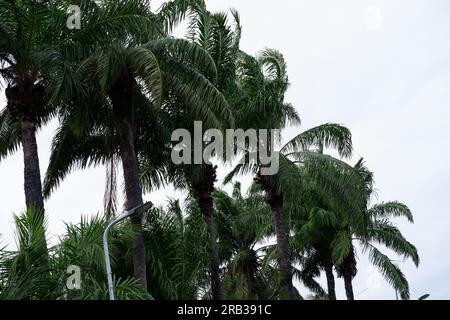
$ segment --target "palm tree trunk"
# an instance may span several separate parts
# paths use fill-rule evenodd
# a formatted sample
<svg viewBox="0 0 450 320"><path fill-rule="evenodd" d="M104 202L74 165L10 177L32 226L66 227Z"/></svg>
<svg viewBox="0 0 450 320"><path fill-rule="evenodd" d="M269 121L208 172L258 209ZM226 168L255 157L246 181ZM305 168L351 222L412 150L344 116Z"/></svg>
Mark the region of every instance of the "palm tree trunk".
<svg viewBox="0 0 450 320"><path fill-rule="evenodd" d="M7 102L7 107L10 113L11 117L19 122L21 130L21 142L23 150L24 172L24 186L25 198L27 210L33 210L43 225L45 217L44 204L40 171L38 148L36 138L36 119L44 109L45 105L45 88L40 85L35 85L31 79L22 79L19 83L12 87L8 85L5 91ZM42 241L43 252L48 253L45 235ZM42 263L48 265L48 257L46 253Z"/></svg>
<svg viewBox="0 0 450 320"><path fill-rule="evenodd" d="M32 208L44 214L44 202L43 200L39 161L38 150L36 139L36 129L33 120L23 119L20 121L21 127L21 134L24 159L24 187L26 203L27 208Z"/></svg>
<svg viewBox="0 0 450 320"><path fill-rule="evenodd" d="M139 169L137 153L135 147L135 136L134 113L132 99L132 94L133 82L129 78L116 83L109 92L118 124L119 138L119 148L125 182L126 204L128 211L143 204L142 192L139 175ZM134 215L131 219L135 233L132 246L134 275L145 289L147 290L146 257L142 225L143 221L143 215L138 216Z"/></svg>
<svg viewBox="0 0 450 320"><path fill-rule="evenodd" d="M352 278L350 275L344 274L343 278L344 278L345 289L347 298L347 300L354 300L354 297L352 283Z"/></svg>
<svg viewBox="0 0 450 320"><path fill-rule="evenodd" d="M292 265L289 248L288 235L285 224L283 210L283 199L282 194L271 191L266 191L266 202L271 206L273 218L274 219L277 242L278 255L280 268L283 279L283 284L287 294L287 298L291 300L296 299L296 295L292 280Z"/></svg>
<svg viewBox="0 0 450 320"><path fill-rule="evenodd" d="M332 261L327 261L325 264L324 268L325 270L327 282L328 294L329 300L336 300L335 286L335 282L334 275L332 270L333 266L331 262Z"/></svg>
<svg viewBox="0 0 450 320"><path fill-rule="evenodd" d="M342 277L344 280L345 289L347 298L347 300L354 300L354 296L352 282L353 278L357 275L357 264L355 256L355 251L352 247L352 252L345 258L342 264L336 267L336 272L337 270L338 277Z"/></svg>
<svg viewBox="0 0 450 320"><path fill-rule="evenodd" d="M127 209L130 210L143 204L142 193L139 177L138 161L135 150L134 143L132 126L124 119L120 125L120 154L122 162L125 184L125 188L127 205ZM146 257L142 226L143 220L143 215L138 216L134 215L131 219L136 235L133 241L133 245L132 249L133 255L133 260L134 274L144 288L147 289L146 262Z"/></svg>
<svg viewBox="0 0 450 320"><path fill-rule="evenodd" d="M26 204L27 210L34 210L38 217L40 222L44 225L45 216L43 195L42 192L42 185L40 173L40 168L38 150L36 138L36 130L34 122L28 119L23 119L20 121L21 129L21 136L24 159L24 187ZM42 249L42 263L46 268L48 265L48 250L45 236L41 239Z"/></svg>
<svg viewBox="0 0 450 320"><path fill-rule="evenodd" d="M220 263L219 248L217 242L218 235L213 215L213 202L212 193L214 189L214 183L216 180L216 168L211 165L206 165L203 173L203 177L202 181L193 182L192 185L194 190L196 191L196 195L199 207L204 218L207 226L209 238L209 244L211 265L212 281L212 296L213 300L223 300L224 296L223 289L220 277Z"/></svg>

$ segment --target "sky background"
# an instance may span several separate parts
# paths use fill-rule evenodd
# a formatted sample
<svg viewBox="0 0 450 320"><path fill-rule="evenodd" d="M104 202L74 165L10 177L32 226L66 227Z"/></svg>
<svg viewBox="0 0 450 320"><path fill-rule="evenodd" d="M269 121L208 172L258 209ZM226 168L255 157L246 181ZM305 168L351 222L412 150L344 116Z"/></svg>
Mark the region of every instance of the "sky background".
<svg viewBox="0 0 450 320"><path fill-rule="evenodd" d="M223 11L233 7L240 12L243 28L241 48L248 53L255 54L262 49L268 47L280 50L287 60L291 85L286 100L296 106L303 122L301 128L289 128L282 133L286 141L300 131L327 122L341 123L350 128L353 134L355 154L352 163L364 157L369 168L374 171L379 201L398 200L408 205L415 215L415 224L411 225L402 219L395 220L406 237L417 246L422 261L418 269L410 262L399 263L410 284L412 300L428 292L433 299L450 299L450 219L447 198L450 188L450 153L448 149L450 138L450 0L207 0L210 11ZM49 226L49 236L53 243L64 230L64 222L79 222L81 214L90 215L101 212L106 168L100 167L72 173L46 204ZM1 245L14 245L13 213L20 213L24 207L23 178L23 159L20 151L0 163L0 223ZM363 253L358 251L358 273L354 282L355 299L395 299L395 293L368 262ZM52 122L38 134L38 142L42 175L47 168L51 141L58 123ZM144 196L157 204L164 204L167 197L176 194L169 188ZM336 280L338 298L345 298L342 279ZM4 92L0 91L0 108L5 106ZM252 178L243 178L244 187L248 185ZM164 1L153 1L154 10ZM297 283L304 297L308 293ZM221 169L220 179L226 173L227 169Z"/></svg>

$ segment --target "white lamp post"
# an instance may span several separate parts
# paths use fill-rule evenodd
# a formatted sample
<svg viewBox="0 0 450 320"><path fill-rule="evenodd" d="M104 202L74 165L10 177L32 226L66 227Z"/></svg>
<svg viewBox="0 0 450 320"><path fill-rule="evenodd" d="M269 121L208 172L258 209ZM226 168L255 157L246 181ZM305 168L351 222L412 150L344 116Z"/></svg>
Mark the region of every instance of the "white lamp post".
<svg viewBox="0 0 450 320"><path fill-rule="evenodd" d="M150 201L140 206L134 208L124 213L113 220L107 227L104 232L103 237L104 256L105 260L106 269L108 284L108 288L110 300L115 300L114 291L110 259L109 253L108 240L108 235L110 230L117 224L131 216L137 214L141 214L151 208L153 205Z"/></svg>

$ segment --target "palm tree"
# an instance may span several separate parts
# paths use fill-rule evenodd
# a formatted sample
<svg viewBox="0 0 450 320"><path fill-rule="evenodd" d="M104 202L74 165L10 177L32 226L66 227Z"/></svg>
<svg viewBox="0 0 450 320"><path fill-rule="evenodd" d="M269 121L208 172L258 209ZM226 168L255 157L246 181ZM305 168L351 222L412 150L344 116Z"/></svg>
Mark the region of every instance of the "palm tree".
<svg viewBox="0 0 450 320"><path fill-rule="evenodd" d="M300 120L293 106L284 102L284 96L289 86L286 63L281 53L275 50L266 49L257 59L241 53L240 58L240 64L238 70L239 88L242 88L239 97L239 101L244 107L235 110L237 125L242 128L273 129L283 129L287 123L298 124ZM296 154L294 152L285 155L280 154L280 170L275 176L265 176L261 174L262 163L239 165L225 180L230 181L234 174L240 171L244 173L251 171L256 175L256 179L266 194L265 201L272 209L277 239L280 266L287 297L291 299L295 298L295 291L292 282L292 266L288 242L289 231L286 227L283 211L283 203L289 192L296 189L298 184L296 165L288 158ZM337 146L340 153L347 156L351 151L351 143L350 134L347 129L337 125L325 125L303 133L288 143L282 150L287 152L304 150L312 145ZM269 144L267 150L273 152Z"/></svg>
<svg viewBox="0 0 450 320"><path fill-rule="evenodd" d="M295 203L298 203L299 190L302 190L302 176L297 165L305 166L309 170L313 171L316 170L315 166L321 168L323 158L321 153L309 149L313 147L327 148L334 147L342 157L349 157L352 151L351 134L349 130L341 125L333 124L326 124L308 130L295 137L283 146L279 154L279 171L274 175L270 176L261 174L261 164L257 164L245 163L244 159L226 178L225 181L229 181L236 173L246 173L250 171L256 174L256 180L265 192L265 201L271 206L275 226L279 256L279 263L283 277L283 282L287 292L287 296L292 300L295 296L294 289L292 283L292 262L289 247L289 236L290 228L286 226L285 217L283 210L287 208L287 212L295 210Z"/></svg>
<svg viewBox="0 0 450 320"><path fill-rule="evenodd" d="M48 270L48 254L45 240L46 220L42 221L42 212L31 208L20 216L15 216L16 229L17 229L16 235L17 251L7 251L4 247L0 252L0 299L32 299L41 298L45 299L51 293L54 288L50 281Z"/></svg>
<svg viewBox="0 0 450 320"><path fill-rule="evenodd" d="M376 195L374 187L373 175L364 164L363 158L357 162L353 169L362 177L364 188L363 198L366 202L366 208L365 212L369 219L366 233L361 233L359 228L355 228L350 225L348 232L353 233L353 237L362 245L363 251L369 253L369 260L379 269L381 273L386 279L400 294L402 299L409 299L409 286L407 281L400 269L384 254L374 244L380 244L390 249L394 252L402 256L406 259L410 258L417 267L420 261L417 250L414 245L407 241L399 230L390 220L391 217L405 217L410 223L414 222L412 213L406 205L396 201L382 203L371 205L371 200ZM352 281L357 272L355 254L355 249L352 244L349 254L344 259L340 259L341 264L337 264L338 275L344 279L347 299L354 300Z"/></svg>
<svg viewBox="0 0 450 320"><path fill-rule="evenodd" d="M212 58L216 75L210 79L217 89L225 97L230 108L233 103L233 96L235 92L235 81L236 57L238 52L240 36L240 26L238 12L232 11L236 26L235 31L228 26L226 13L211 14L206 8L203 2L199 1L198 6L191 8L191 17L188 37L191 42L205 51ZM167 163L167 169L166 181L173 183L177 188L190 189L206 222L209 236L208 242L210 252L212 281L211 286L213 300L223 300L223 291L220 276L220 259L217 241L218 236L214 220L213 197L214 185L216 181L216 168L211 162L198 165L187 165L175 166L171 163ZM165 126L173 129L184 128L194 133L192 122L202 120L204 129L213 128L223 130L228 126L232 126L232 121L228 116L224 117L223 112L230 109L223 109L222 113L216 112L217 116L205 120L204 116L187 108L178 108L184 103L174 94L169 94L170 98L165 101L163 108L171 110L172 118L165 121ZM144 181L150 175L148 186L154 183L153 175L155 168L151 161L143 159L143 173ZM201 101L197 107L202 108Z"/></svg>
<svg viewBox="0 0 450 320"><path fill-rule="evenodd" d="M115 34L114 40L107 43L103 42L104 38L95 38L87 56L80 60L76 79L90 79L90 88L84 88L88 94L82 101L91 108L80 124L80 109L76 107L65 111L60 131L55 138L51 160L44 188L47 196L75 163L96 164L111 159L116 153L121 160L125 183L126 203L128 210L142 204L142 189L140 181L138 156L141 151L149 151L149 141L144 140L146 134L155 136L155 127L137 126L150 118L155 123L155 111L162 105L164 93L168 91L177 96L184 106L204 119L215 117L214 112L226 119L230 117L225 99L206 77L197 71L196 66L214 79L216 70L210 55L198 46L187 41L171 38L167 34L160 26L164 26L164 15L155 15L148 11L148 2L141 0L126 0L128 15L141 17L138 21L145 26L144 33L125 33L119 37ZM142 234L142 216L132 218L137 233L133 246L134 273L145 288L147 284L146 277L144 240ZM119 3L109 2L97 10L108 12L118 10ZM77 150L72 148L75 139ZM127 30L127 24L120 30ZM132 31L135 25L130 22ZM167 91L163 92L163 83ZM95 25L95 19L91 23Z"/></svg>
<svg viewBox="0 0 450 320"><path fill-rule="evenodd" d="M391 216L405 216L412 223L412 215L407 206L397 202L391 202L370 206L371 198L374 194L373 174L365 167L362 159L353 167L342 161L323 154L321 166L313 165L314 169L303 177L310 182L303 189L302 198L302 205L308 214L306 218L297 216L295 242L295 246L302 252L307 252L310 260L320 264L329 266L325 269L329 288L329 299L335 299L333 269L334 265L339 277L344 278L347 299L354 300L352 281L357 272L356 251L352 241L357 240L363 248L363 252L368 252L370 261L377 266L385 277L401 294L403 298L407 298L409 294L408 284L402 272L373 243L380 243L406 258L411 258L417 266L419 259L416 248L405 239L397 228L387 219ZM334 186L332 189L324 186Z"/></svg>
<svg viewBox="0 0 450 320"><path fill-rule="evenodd" d="M146 215L143 226L143 233L145 245L147 249L147 267L148 291L155 300L172 300L183 299L192 300L198 297L200 289L206 281L206 276L209 265L209 258L206 247L197 245L207 238L206 229L198 227L204 223L201 214L191 214L192 210L183 211L178 200L169 199L167 207L154 207ZM128 257L132 254L130 248L133 238L133 231L130 224L126 223L116 230L118 238L123 239L119 244L113 271L116 277L124 279L134 270Z"/></svg>
<svg viewBox="0 0 450 320"><path fill-rule="evenodd" d="M20 1L1 0L0 5L1 12L0 19L0 76L8 85L6 89L7 107L0 112L0 158L17 150L18 146L22 145L24 156L24 188L27 207L42 211L44 217L44 202L42 191L36 135L37 131L75 95L79 94L81 85L75 81L71 61L65 58L76 56L84 51L83 42L87 43L100 34L112 37L122 34L122 23L127 22L135 27L137 19L129 13L131 6L122 2L110 7L104 15L97 15L99 9L94 2L85 0L80 2L84 18L95 17L95 23L84 25L86 28L75 35L66 27L67 14L66 10L71 1L56 1L50 0L34 1L30 0ZM54 33L49 26L55 29Z"/></svg>
<svg viewBox="0 0 450 320"><path fill-rule="evenodd" d="M274 283L276 279L274 269L271 265L264 263L263 254L266 249L260 243L266 235L272 233L271 215L270 208L264 203L263 195L254 184L245 196L242 195L240 183L234 183L232 197L220 190L214 191L215 213L218 219L220 247L224 257L224 279L225 297L233 299L267 299L276 297L278 289Z"/></svg>
<svg viewBox="0 0 450 320"><path fill-rule="evenodd" d="M281 129L285 127L288 122L296 124L301 122L295 110L291 105L284 102L284 95L288 87L287 67L282 54L275 50L266 49L257 59L242 52L239 54L238 67L238 86L239 90L236 96L237 103L234 112L236 120L236 127L244 129ZM266 202L273 207L275 221L280 254L283 253L283 257L279 257L284 263L279 264L283 270L285 287L287 291L287 295L292 299L295 295L292 284L292 279L288 250L286 243L286 232L284 225L283 218L279 213L275 214L279 203L280 196L268 190L266 194ZM233 175L230 175L226 181L230 181ZM260 183L265 189L264 183Z"/></svg>
<svg viewBox="0 0 450 320"><path fill-rule="evenodd" d="M342 186L336 176L335 172L340 172L335 168L340 164L337 159L324 155L320 149L313 157L306 158L303 166L299 167L302 183L297 199L291 206L296 206L295 210L290 210L293 223L294 235L292 243L294 255L301 258L302 269L300 275L309 279L319 276L322 269L325 273L327 284L328 299L336 301L335 280L333 272L334 239L336 238L339 223L345 220L337 215L334 209L343 205L344 209L340 212L353 212L355 208L349 207L346 203L355 203L348 201L351 192L344 193L339 190ZM357 187L357 183L352 181L353 185Z"/></svg>
<svg viewBox="0 0 450 320"><path fill-rule="evenodd" d="M5 90L7 105L0 113L0 159L16 151L19 145L22 146L24 158L24 187L26 204L26 208L33 208L44 215L44 201L43 201L36 131L48 121L52 114L52 107L50 101L51 93L49 89L49 84L52 80L50 74L40 60L40 56L46 47L57 45L59 33L49 33L47 29L48 24L61 28L61 16L62 12L49 1L20 1L0 0L0 80L6 82L7 86Z"/></svg>
<svg viewBox="0 0 450 320"><path fill-rule="evenodd" d="M197 17L191 20L190 36L191 40L197 43L211 54L216 66L218 74L216 85L218 89L224 94L230 106L232 106L235 93L236 61L239 47L241 28L238 14L234 11L232 11L236 26L236 30L232 30L227 24L227 15L222 13L210 14L205 7L201 7L197 13ZM198 204L207 224L210 237L211 267L213 276L212 288L214 300L222 300L224 295L220 277L220 259L218 247L216 242L218 237L213 214L213 193L217 175L216 171L216 167L211 164L206 164L201 166L199 177L191 176L191 185L194 191ZM220 127L223 129L227 126L226 122Z"/></svg>

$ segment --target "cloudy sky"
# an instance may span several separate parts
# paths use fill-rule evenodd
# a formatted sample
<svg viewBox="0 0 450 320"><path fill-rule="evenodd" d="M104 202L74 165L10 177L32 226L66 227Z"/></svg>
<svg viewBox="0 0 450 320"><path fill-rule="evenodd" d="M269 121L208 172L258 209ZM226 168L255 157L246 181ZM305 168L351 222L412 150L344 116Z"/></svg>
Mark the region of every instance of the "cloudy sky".
<svg viewBox="0 0 450 320"><path fill-rule="evenodd" d="M369 167L375 174L379 197L378 201L398 200L408 205L415 215L415 224L411 225L400 219L398 225L407 238L418 247L422 262L417 270L411 262L399 262L409 281L413 300L427 292L435 299L450 299L450 216L446 200L450 187L450 153L448 149L450 109L450 1L444 0L208 0L210 11L226 10L232 6L240 12L244 29L241 49L254 54L266 47L275 48L283 52L287 60L291 86L286 99L296 106L303 120L302 128L290 128L283 133L286 140L297 132L327 122L343 123L353 131L355 150L354 162L364 156ZM88 215L101 211L105 174L105 168L97 168L71 174L46 204L50 236L54 242L65 227L63 222L78 222L81 214ZM24 205L22 156L20 152L0 163L0 223L1 245L14 244L13 213L20 213ZM354 290L357 299L395 299L395 293L369 264L362 253L358 252L359 272L355 279ZM38 140L42 172L47 167L51 139L57 124L53 122L39 133ZM145 197L161 205L168 195L173 195L172 190L163 190ZM337 279L338 298L345 298L342 281ZM0 92L0 107L5 106L4 93ZM156 9L162 1L154 1L153 5Z"/></svg>

